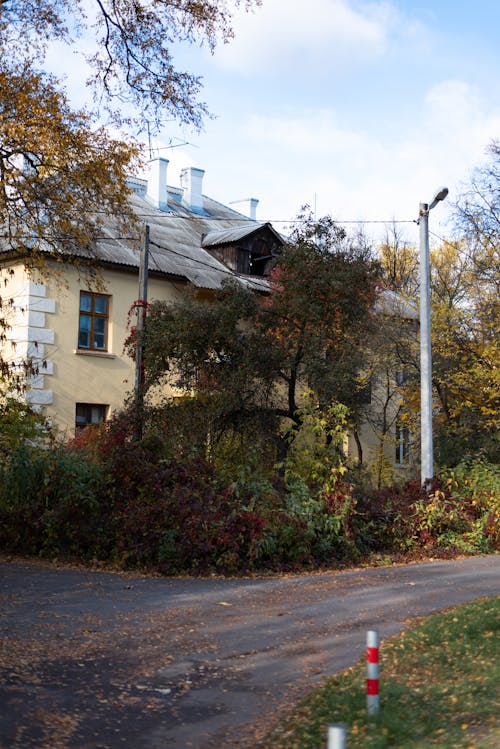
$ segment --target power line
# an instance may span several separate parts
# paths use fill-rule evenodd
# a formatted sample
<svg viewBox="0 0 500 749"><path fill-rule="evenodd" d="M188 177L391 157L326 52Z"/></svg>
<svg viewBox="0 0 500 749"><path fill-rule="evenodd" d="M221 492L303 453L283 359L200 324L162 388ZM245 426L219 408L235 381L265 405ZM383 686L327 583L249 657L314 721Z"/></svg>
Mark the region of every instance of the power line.
<svg viewBox="0 0 500 749"><path fill-rule="evenodd" d="M171 248L160 245L150 240L150 246L153 246L163 251L176 255L185 260L205 266L214 272L223 273L233 276L238 275L234 272L221 267L217 267L201 260L182 253ZM124 240L135 241L140 241L140 237L100 237L95 241L120 241ZM37 239L41 241L47 241L47 237L31 237L11 237L11 239ZM93 261L96 260L102 260L102 258L91 256L89 259ZM187 264L183 264L182 267L191 267ZM2 237L0 234L0 238L9 238L7 237ZM154 253L151 253L153 257L155 257ZM204 249L200 247L195 249ZM67 242L72 241L68 239ZM64 240L57 240L61 242Z"/></svg>
<svg viewBox="0 0 500 749"><path fill-rule="evenodd" d="M73 243L75 240L69 237L66 238L48 235L31 235L0 235L0 239L7 240L14 240L41 241L63 243ZM100 236L96 237L92 237L89 241L93 242L100 241L132 241L136 242L141 241L141 237L125 236Z"/></svg>
<svg viewBox="0 0 500 749"><path fill-rule="evenodd" d="M400 224L415 223L415 220L396 220L392 219L388 220L367 220L359 219L343 220L332 218L333 224L357 224L355 225L364 224ZM291 224L300 223L305 223L309 219L295 219L286 220L282 219L269 219L268 223L287 223Z"/></svg>
<svg viewBox="0 0 500 749"><path fill-rule="evenodd" d="M214 272L224 274L233 277L238 276L238 273L225 268L221 266L217 267L200 259L188 255L150 240L150 246L153 246L160 250L164 251L188 261L192 264L203 266ZM140 242L140 237L132 237L120 236L118 237L106 236L95 238L93 241L129 241ZM48 237L40 236L36 237L30 236L24 237L12 237L10 238L33 239L47 241ZM363 223L389 223L381 221L366 221ZM190 264L184 263L180 267L190 268ZM157 256L153 253L151 253L153 257L159 265ZM60 242L65 241L70 243L71 239L63 240L57 239ZM411 223L408 221L400 221L395 223ZM356 223L355 221L341 223ZM196 250L203 250L201 247ZM93 260L100 258L90 258ZM8 238L6 235L2 238Z"/></svg>
<svg viewBox="0 0 500 749"><path fill-rule="evenodd" d="M199 264L204 266L215 272L221 273L229 275L233 277L237 276L238 274L222 267L215 267L215 266L196 258L192 258L184 254L172 249L158 244L150 239L150 246L153 246L163 251L169 252L180 257L185 260L189 260L193 263ZM181 267L191 267L187 264L181 265Z"/></svg>
<svg viewBox="0 0 500 749"><path fill-rule="evenodd" d="M172 212L166 211L159 214L155 213L135 212L133 215L138 218L146 218L151 219L165 217L172 219L176 219L194 221L211 221L252 223L257 224L275 223L290 224L305 223L309 220L307 218L271 219L254 219L244 216L213 216L183 215ZM400 220L390 219L384 220L380 219L376 220L358 219L336 219L332 217L333 224L351 224L356 225L363 224L405 224L416 223L415 219L404 219ZM113 215L123 217L130 215L125 213ZM105 211L95 211L96 214L105 214Z"/></svg>
<svg viewBox="0 0 500 749"><path fill-rule="evenodd" d="M445 243L449 240L447 240L433 231L429 230L429 234L441 241L441 242Z"/></svg>

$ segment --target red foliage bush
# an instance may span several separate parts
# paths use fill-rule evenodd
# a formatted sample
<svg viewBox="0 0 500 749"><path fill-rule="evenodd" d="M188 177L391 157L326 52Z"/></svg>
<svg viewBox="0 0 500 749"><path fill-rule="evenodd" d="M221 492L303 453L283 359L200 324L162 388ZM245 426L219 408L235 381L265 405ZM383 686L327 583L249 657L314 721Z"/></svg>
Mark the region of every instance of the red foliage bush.
<svg viewBox="0 0 500 749"><path fill-rule="evenodd" d="M210 464L198 458L168 458L164 456L161 439L149 438L142 442L135 442L130 438L126 420L121 417L103 427L85 432L72 440L68 449L82 452L85 456L104 465L106 479L100 488L99 505L107 508L107 519L100 541L100 555L122 565L154 567L167 574L190 571L205 572L216 569L226 573L251 569L254 563L256 545L267 523L250 493L242 493L220 485Z"/></svg>
<svg viewBox="0 0 500 749"><path fill-rule="evenodd" d="M402 486L396 485L379 490L372 490L361 495L358 499L358 514L356 526L356 534L364 551L381 552L396 552L408 548L408 541L412 538L415 518L414 504L426 496L419 482L411 481Z"/></svg>
<svg viewBox="0 0 500 749"><path fill-rule="evenodd" d="M220 479L210 464L199 458L167 455L161 436L150 436L138 443L130 437L131 416L124 413L110 423L81 433L64 448L45 450L24 446L3 466L0 508L0 544L10 551L51 556L96 558L125 566L155 569L165 574L218 572L231 574L261 569L295 569L352 563L376 553L404 559L409 555L471 553L500 549L500 508L492 493L469 495L469 489L458 492L456 481L436 481L428 497L417 482L364 493L352 491L352 485L339 481L332 491L316 497L303 482L278 487L251 475L234 485Z"/></svg>

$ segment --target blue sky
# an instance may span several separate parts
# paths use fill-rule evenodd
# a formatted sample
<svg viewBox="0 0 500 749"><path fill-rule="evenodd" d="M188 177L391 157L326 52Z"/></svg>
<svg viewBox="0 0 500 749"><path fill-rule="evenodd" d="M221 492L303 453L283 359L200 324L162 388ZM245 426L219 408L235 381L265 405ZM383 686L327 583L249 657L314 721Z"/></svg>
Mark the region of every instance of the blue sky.
<svg viewBox="0 0 500 749"><path fill-rule="evenodd" d="M469 2L446 0L389 0L382 2L351 0L267 0L251 13L237 12L234 24L236 36L230 45L219 46L212 57L205 48L189 47L176 50L178 65L204 77L203 97L216 119L206 121L202 134L179 128L173 123L152 143L169 161L169 184L178 184L178 169L186 165L205 169L204 192L223 202L253 197L259 198L258 219L288 222L305 202L315 207L319 216L328 213L338 220L413 220L418 212L418 202L431 200L437 186L448 185L452 201L469 171L483 160L487 143L500 135L500 1L492 0ZM441 232L447 211L443 203L431 214L434 227ZM410 223L405 228L409 241L416 239L417 228ZM185 141L191 145L168 149L166 145Z"/></svg>

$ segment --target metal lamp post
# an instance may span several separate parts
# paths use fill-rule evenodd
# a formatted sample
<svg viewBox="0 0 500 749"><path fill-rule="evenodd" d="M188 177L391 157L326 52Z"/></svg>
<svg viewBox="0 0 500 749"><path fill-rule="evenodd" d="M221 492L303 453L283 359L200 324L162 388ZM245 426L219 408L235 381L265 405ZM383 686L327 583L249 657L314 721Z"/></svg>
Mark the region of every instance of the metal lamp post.
<svg viewBox="0 0 500 749"><path fill-rule="evenodd" d="M430 270L429 247L429 225L428 221L429 213L439 202L445 199L448 193L448 188L443 187L438 190L430 204L420 202L419 209L420 248L420 355L421 377L421 485L428 489L433 479L433 442L432 419L432 361L431 338L430 309Z"/></svg>

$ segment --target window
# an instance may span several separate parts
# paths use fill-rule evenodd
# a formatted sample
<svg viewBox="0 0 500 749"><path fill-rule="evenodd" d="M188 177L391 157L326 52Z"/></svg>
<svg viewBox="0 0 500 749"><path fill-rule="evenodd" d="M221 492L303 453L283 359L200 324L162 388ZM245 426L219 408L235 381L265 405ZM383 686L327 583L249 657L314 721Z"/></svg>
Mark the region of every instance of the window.
<svg viewBox="0 0 500 749"><path fill-rule="evenodd" d="M398 387L403 387L407 385L409 381L409 372L405 369L403 370L397 370L395 373L395 382Z"/></svg>
<svg viewBox="0 0 500 749"><path fill-rule="evenodd" d="M98 404L76 403L76 416L75 425L77 433L88 426L98 424L106 420L107 413L108 409L107 405Z"/></svg>
<svg viewBox="0 0 500 749"><path fill-rule="evenodd" d="M410 432L409 427L399 420L396 424L396 465L401 466L407 466L410 462Z"/></svg>
<svg viewBox="0 0 500 749"><path fill-rule="evenodd" d="M108 326L109 312L109 296L95 293L81 291L80 296L79 319L78 344L78 348L97 351L107 351Z"/></svg>

